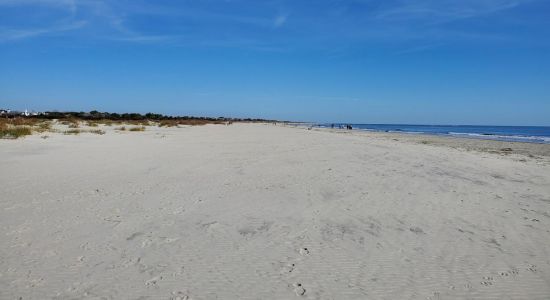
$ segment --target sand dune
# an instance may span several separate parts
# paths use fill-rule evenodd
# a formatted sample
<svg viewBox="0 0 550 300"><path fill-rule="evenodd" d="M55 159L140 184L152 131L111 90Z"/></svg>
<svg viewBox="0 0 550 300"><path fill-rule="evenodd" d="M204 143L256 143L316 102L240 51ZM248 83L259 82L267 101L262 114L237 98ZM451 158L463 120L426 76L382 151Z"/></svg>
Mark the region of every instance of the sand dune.
<svg viewBox="0 0 550 300"><path fill-rule="evenodd" d="M511 153L495 151L484 141L369 133L344 133L260 124L236 124L178 128L148 127L145 132L116 132L106 127L107 135L82 134L77 136L52 135L47 140L34 135L21 140L0 140L0 299L421 299L550 299L550 157L546 155L549 145L499 143L497 147L522 149Z"/></svg>

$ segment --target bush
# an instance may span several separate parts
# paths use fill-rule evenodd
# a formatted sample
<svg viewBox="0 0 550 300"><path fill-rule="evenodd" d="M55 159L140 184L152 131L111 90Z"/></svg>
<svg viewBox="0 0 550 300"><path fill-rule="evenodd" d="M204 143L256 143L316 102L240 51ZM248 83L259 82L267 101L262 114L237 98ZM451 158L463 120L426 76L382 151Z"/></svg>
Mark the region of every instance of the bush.
<svg viewBox="0 0 550 300"><path fill-rule="evenodd" d="M5 125L4 125L0 127L0 138L7 138L16 139L23 136L29 135L33 134L31 128L26 126L22 127L16 126L18 127L9 127Z"/></svg>
<svg viewBox="0 0 550 300"><path fill-rule="evenodd" d="M146 129L146 127L144 126L140 126L142 127L134 127L129 129L129 131L145 131Z"/></svg>

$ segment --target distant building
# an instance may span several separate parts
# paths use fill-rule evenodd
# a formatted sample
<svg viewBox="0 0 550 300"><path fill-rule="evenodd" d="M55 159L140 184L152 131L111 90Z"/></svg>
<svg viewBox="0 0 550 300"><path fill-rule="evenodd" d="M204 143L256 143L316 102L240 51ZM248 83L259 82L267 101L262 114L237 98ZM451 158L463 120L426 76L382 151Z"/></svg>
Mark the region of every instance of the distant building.
<svg viewBox="0 0 550 300"><path fill-rule="evenodd" d="M26 117L33 116L46 115L46 113L40 112L39 112L32 110L30 111L26 109L26 110L22 112L20 111L15 111L8 109L0 109L0 116L8 116L13 117L22 116Z"/></svg>

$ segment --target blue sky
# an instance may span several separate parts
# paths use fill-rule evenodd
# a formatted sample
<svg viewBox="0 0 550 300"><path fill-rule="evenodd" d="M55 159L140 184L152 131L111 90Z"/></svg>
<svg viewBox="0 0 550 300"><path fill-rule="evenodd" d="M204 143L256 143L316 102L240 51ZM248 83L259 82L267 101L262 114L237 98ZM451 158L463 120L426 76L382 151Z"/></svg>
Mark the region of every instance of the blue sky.
<svg viewBox="0 0 550 300"><path fill-rule="evenodd" d="M194 0L0 0L0 107L16 109L139 112L158 112L166 114L253 117L326 122L438 124L545 125L550 125L550 0L354 0Z"/></svg>

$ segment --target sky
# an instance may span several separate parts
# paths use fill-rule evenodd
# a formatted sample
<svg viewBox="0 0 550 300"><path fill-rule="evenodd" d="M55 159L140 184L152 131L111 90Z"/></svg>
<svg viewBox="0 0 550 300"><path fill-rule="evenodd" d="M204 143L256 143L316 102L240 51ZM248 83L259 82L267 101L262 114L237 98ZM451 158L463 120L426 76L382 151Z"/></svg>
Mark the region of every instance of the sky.
<svg viewBox="0 0 550 300"><path fill-rule="evenodd" d="M550 125L550 0L182 0L0 0L0 108L71 111L150 112L178 115L248 117L298 121L328 122L419 124Z"/></svg>

